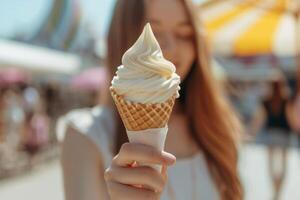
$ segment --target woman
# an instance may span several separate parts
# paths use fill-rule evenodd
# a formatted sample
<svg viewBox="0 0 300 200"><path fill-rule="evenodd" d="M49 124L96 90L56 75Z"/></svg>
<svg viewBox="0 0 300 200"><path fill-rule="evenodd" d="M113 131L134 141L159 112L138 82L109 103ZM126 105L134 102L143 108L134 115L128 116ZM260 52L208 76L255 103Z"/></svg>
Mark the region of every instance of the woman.
<svg viewBox="0 0 300 200"><path fill-rule="evenodd" d="M5 130L4 124L5 126L4 119L4 112L3 112L5 108L4 101L4 96L3 94L4 92L2 88L0 88L0 146L2 142L3 143L5 139L5 133L4 128Z"/></svg>
<svg viewBox="0 0 300 200"><path fill-rule="evenodd" d="M43 101L44 100L40 99L39 100L32 111L27 114L26 121L23 136L23 142L24 150L28 153L29 157L29 162L31 168L34 165L36 154L41 150L47 146L49 139L49 120L45 113L44 107L41 105L43 105Z"/></svg>
<svg viewBox="0 0 300 200"><path fill-rule="evenodd" d="M70 123L63 146L62 160L65 182L66 200L99 199L177 199L238 200L242 199L242 191L237 170L237 135L240 130L239 123L212 76L212 70L209 65L210 58L205 41L203 31L193 11L190 1L176 0L118 0L115 9L108 35L108 51L107 64L111 79L120 63L123 53L135 42L146 22L150 22L166 58L175 64L182 81L180 98L177 102L169 121L169 131L166 141L165 150L172 153L159 152L148 146L128 143L125 130L113 104L111 98L107 98L107 104L89 111L84 110L72 112L67 118ZM158 173L151 168L145 167L131 167L127 165L134 160L164 165L162 173ZM167 166L174 164L175 158L172 154L177 157L177 163L167 170ZM143 185L142 189L131 185ZM168 173L168 182L166 177Z"/></svg>
<svg viewBox="0 0 300 200"><path fill-rule="evenodd" d="M262 105L257 111L254 117L254 121L251 126L253 129L251 134L255 134L253 130L255 129L256 131L265 125L265 131L262 135L262 142L268 146L268 158L269 170L274 189L274 199L278 199L280 195L281 188L286 174L287 164L287 156L291 133L292 128L290 123L291 121L291 103L289 100L289 95L287 86L282 74L276 71L274 75L270 84L270 90L269 92L263 101ZM280 163L280 171L277 170L276 163Z"/></svg>

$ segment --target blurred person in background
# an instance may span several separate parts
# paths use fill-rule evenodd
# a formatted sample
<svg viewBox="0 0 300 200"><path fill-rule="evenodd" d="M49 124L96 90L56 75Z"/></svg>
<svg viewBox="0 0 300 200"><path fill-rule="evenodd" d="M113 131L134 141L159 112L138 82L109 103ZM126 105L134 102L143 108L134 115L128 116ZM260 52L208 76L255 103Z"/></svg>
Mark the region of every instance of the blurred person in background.
<svg viewBox="0 0 300 200"><path fill-rule="evenodd" d="M27 146L28 137L29 137L32 131L31 128L31 122L36 109L38 104L40 100L40 95L37 89L33 86L27 85L23 91L23 105L25 113L25 119L24 128L22 134L22 145L25 151L29 153L30 155L30 148L32 147Z"/></svg>
<svg viewBox="0 0 300 200"><path fill-rule="evenodd" d="M0 172L5 174L6 170L11 170L16 166L18 159L18 153L21 143L21 135L23 128L25 117L24 111L22 105L22 100L20 88L16 85L10 85L6 86L3 92L2 108L3 108L2 112L3 116L3 142L0 146Z"/></svg>
<svg viewBox="0 0 300 200"><path fill-rule="evenodd" d="M3 143L5 139L5 132L4 127L5 129L4 124L5 126L4 117L4 112L3 112L5 107L4 106L4 96L3 94L4 92L2 88L0 88L0 146L2 142Z"/></svg>
<svg viewBox="0 0 300 200"><path fill-rule="evenodd" d="M24 105L24 109L27 114L32 113L35 109L35 108L40 100L40 95L38 91L35 87L31 86L27 86L24 90L23 93Z"/></svg>
<svg viewBox="0 0 300 200"><path fill-rule="evenodd" d="M21 93L21 92L17 86L12 86L6 90L4 94L4 105L5 129L6 141L9 146L14 149L15 149L16 151L20 144L21 134L24 123L25 117L25 115L23 107L23 99Z"/></svg>
<svg viewBox="0 0 300 200"><path fill-rule="evenodd" d="M263 101L261 106L257 110L252 123L250 127L252 127L251 133L254 134L258 133L260 129L264 126L262 137L263 143L267 145L268 149L268 163L270 175L272 181L274 192L274 200L279 199L282 186L284 180L287 172L287 158L288 148L290 144L291 134L290 118L291 108L291 104L290 100L288 87L283 75L283 74L277 71L273 75L269 90Z"/></svg>
<svg viewBox="0 0 300 200"><path fill-rule="evenodd" d="M46 113L45 104L37 89L33 88L27 88L27 95L25 94L24 96L27 97L27 105L28 103L27 110L26 121L24 125L23 137L22 142L24 150L28 153L29 157L29 166L33 168L35 161L35 156L42 148L47 146L49 137L49 119ZM25 92L26 93L26 89Z"/></svg>
<svg viewBox="0 0 300 200"><path fill-rule="evenodd" d="M166 140L166 151L160 152L149 146L140 144L128 143L126 132L108 91L106 101L103 105L90 109L84 109L73 111L66 116L68 126L63 144L62 157L62 162L66 200L133 199L194 200L198 199L215 200L243 200L243 190L239 179L237 167L238 159L238 141L241 128L238 120L213 76L210 64L211 58L207 47L204 30L193 10L193 5L189 0L175 0L117 0L108 35L108 47L107 66L110 73L108 80L111 80L117 68L120 64L122 55L136 40L140 34L146 22L150 22L166 58L175 64L177 73L182 77L180 96L176 103L169 121L169 133ZM133 161L139 162L156 163L163 165L162 174L149 167L129 166ZM167 166L174 164L175 160L174 154L177 158L177 163L167 170ZM143 187L137 187L133 185L140 185Z"/></svg>
<svg viewBox="0 0 300 200"><path fill-rule="evenodd" d="M34 112L29 113L27 118L26 119L25 127L23 135L23 147L25 151L29 154L29 166L34 166L35 158L36 153L37 153L42 149L47 146L49 138L49 118L47 117L44 105L42 98L39 98L39 102L38 103L33 111Z"/></svg>
<svg viewBox="0 0 300 200"><path fill-rule="evenodd" d="M296 88L296 91L294 97L293 95L291 110L290 108L292 115L291 113L290 119L291 125L293 129L295 134L297 134L298 138L298 145L300 148L300 95L299 90L298 92Z"/></svg>

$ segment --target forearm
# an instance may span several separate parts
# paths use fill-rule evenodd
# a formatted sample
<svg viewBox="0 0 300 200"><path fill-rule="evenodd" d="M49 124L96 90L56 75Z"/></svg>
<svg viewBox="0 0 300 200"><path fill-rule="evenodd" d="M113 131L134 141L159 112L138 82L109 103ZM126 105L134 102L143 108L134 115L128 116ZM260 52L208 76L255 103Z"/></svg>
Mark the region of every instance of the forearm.
<svg viewBox="0 0 300 200"><path fill-rule="evenodd" d="M101 200L99 199L109 200L106 187L103 176L104 170L99 153L95 146L83 135L74 130L70 129L67 132L63 145L61 159L62 169L64 181L65 196L65 200Z"/></svg>

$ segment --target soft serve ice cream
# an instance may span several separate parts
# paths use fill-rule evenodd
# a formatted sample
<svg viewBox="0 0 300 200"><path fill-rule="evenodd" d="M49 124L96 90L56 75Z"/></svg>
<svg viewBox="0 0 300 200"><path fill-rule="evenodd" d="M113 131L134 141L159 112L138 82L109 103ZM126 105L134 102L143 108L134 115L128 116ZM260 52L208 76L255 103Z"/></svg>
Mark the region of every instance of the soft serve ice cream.
<svg viewBox="0 0 300 200"><path fill-rule="evenodd" d="M163 150L168 130L168 121L172 111L175 102L175 98L178 97L180 78L175 72L175 66L164 58L160 47L152 31L150 24L147 24L144 29L141 35L136 42L123 56L122 61L122 65L118 67L116 74L112 81L111 92L112 96L122 120L125 126L128 138L130 142L149 145L161 151ZM138 163L138 165L143 165L152 167L161 172L161 166L151 165L144 163Z"/></svg>
<svg viewBox="0 0 300 200"><path fill-rule="evenodd" d="M174 96L178 97L180 78L175 72L176 69L174 65L163 57L162 51L152 31L150 24L148 23L144 28L142 33L134 45L126 51L122 58L122 65L118 67L116 74L112 81L112 87L118 95L123 96L125 100L130 102L147 104L162 103L166 101Z"/></svg>

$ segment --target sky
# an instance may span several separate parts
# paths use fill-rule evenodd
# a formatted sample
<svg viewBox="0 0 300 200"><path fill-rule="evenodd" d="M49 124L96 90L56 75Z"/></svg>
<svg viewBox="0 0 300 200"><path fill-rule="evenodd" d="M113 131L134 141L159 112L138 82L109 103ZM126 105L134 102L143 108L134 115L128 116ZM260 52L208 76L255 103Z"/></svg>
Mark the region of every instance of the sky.
<svg viewBox="0 0 300 200"><path fill-rule="evenodd" d="M40 19L44 16L47 11L47 9L52 1L50 0L28 0L24 1L16 0L0 0L0 37L5 37L10 36L16 32L22 31L27 33L31 30L37 27L41 21Z"/></svg>

